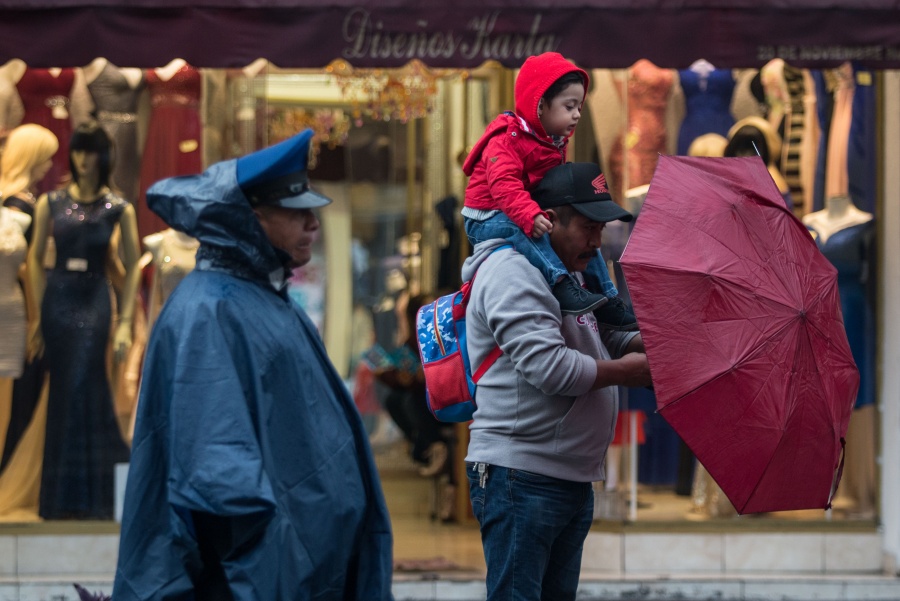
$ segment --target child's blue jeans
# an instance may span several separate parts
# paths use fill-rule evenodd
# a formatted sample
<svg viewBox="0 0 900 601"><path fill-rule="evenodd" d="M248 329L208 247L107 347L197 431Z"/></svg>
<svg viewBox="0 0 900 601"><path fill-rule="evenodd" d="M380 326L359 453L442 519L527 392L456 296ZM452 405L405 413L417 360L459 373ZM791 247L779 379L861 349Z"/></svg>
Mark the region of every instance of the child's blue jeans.
<svg viewBox="0 0 900 601"><path fill-rule="evenodd" d="M516 250L527 258L531 264L538 268L551 288L562 277L570 274L551 247L548 234L536 239L527 236L519 226L510 220L506 214L499 212L487 220L481 221L465 218L465 227L468 238L473 245L491 239L503 238L513 245ZM601 293L608 297L617 296L618 292L611 280L606 263L598 250L596 256L591 259L586 270L583 274L589 289L596 293Z"/></svg>

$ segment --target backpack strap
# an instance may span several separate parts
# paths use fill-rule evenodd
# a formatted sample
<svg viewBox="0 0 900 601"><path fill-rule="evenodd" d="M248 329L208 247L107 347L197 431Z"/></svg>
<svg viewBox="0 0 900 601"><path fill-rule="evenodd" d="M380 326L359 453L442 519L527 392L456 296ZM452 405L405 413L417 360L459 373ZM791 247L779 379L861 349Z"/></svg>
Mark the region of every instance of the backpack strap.
<svg viewBox="0 0 900 601"><path fill-rule="evenodd" d="M477 384L486 371L491 367L502 354L502 351L498 344L495 346L478 368L472 375L472 380Z"/></svg>
<svg viewBox="0 0 900 601"><path fill-rule="evenodd" d="M473 372L472 377L473 382L477 384L486 371L491 367L502 354L502 351L498 344L494 347L477 369ZM463 285L463 302L467 304L471 290L477 272L477 268L471 279ZM495 247L490 254L503 249L509 248L513 248L511 244L506 244Z"/></svg>

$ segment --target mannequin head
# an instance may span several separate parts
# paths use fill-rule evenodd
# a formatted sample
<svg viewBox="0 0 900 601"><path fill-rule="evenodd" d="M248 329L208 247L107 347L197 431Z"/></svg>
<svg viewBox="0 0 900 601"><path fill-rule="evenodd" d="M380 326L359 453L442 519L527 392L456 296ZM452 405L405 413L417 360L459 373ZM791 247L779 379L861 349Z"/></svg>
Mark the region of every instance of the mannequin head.
<svg viewBox="0 0 900 601"><path fill-rule="evenodd" d="M95 192L108 185L111 166L111 142L107 134L98 123L93 121L81 124L75 130L70 142L69 162L73 180L80 185L86 176L92 176L95 172L97 179Z"/></svg>
<svg viewBox="0 0 900 601"><path fill-rule="evenodd" d="M728 144L725 149L724 156L729 157L756 156L758 151L765 164L771 166L781 154L781 140L779 135L765 119L755 116L751 116L737 122L730 130L728 136Z"/></svg>
<svg viewBox="0 0 900 601"><path fill-rule="evenodd" d="M5 198L24 192L28 192L32 185L41 180L51 167L51 159L60 147L57 138L50 130L35 124L25 124L17 127L10 132L0 162L0 193Z"/></svg>
<svg viewBox="0 0 900 601"><path fill-rule="evenodd" d="M688 149L688 155L695 157L723 157L728 141L722 136L715 133L708 133L700 136L693 140Z"/></svg>

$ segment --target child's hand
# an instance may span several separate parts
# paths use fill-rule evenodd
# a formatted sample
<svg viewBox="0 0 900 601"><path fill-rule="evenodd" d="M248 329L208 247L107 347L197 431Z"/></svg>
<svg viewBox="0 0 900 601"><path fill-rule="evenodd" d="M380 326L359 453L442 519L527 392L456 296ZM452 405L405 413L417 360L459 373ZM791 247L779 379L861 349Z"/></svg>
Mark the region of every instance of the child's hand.
<svg viewBox="0 0 900 601"><path fill-rule="evenodd" d="M552 225L551 221L542 215L539 214L534 217L534 221L532 235L533 238L539 238L552 230Z"/></svg>

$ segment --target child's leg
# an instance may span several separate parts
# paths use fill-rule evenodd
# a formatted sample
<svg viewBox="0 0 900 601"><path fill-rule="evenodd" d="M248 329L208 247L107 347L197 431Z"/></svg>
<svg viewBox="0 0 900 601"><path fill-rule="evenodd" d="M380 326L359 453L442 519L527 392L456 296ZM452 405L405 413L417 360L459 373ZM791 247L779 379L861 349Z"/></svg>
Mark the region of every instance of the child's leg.
<svg viewBox="0 0 900 601"><path fill-rule="evenodd" d="M465 219L466 233L473 245L490 239L503 238L513 245L517 252L525 256L533 266L539 269L547 282L551 287L559 281L564 276L569 276L568 272L551 247L547 235L534 239L526 236L522 230L503 213L501 212L484 221L477 221L470 219Z"/></svg>
<svg viewBox="0 0 900 601"><path fill-rule="evenodd" d="M561 312L565 314L583 314L595 309L607 301L607 297L602 294L592 293L582 287L569 273L550 245L548 234L536 239L526 236L522 230L503 213L498 213L485 221L465 220L467 235L474 245L485 240L501 238L512 244L516 251L524 256L541 272L559 303Z"/></svg>
<svg viewBox="0 0 900 601"><path fill-rule="evenodd" d="M585 282L589 290L601 293L610 298L618 295L618 292L611 279L606 262L602 256L601 252L598 250L595 257L591 259L584 273Z"/></svg>

